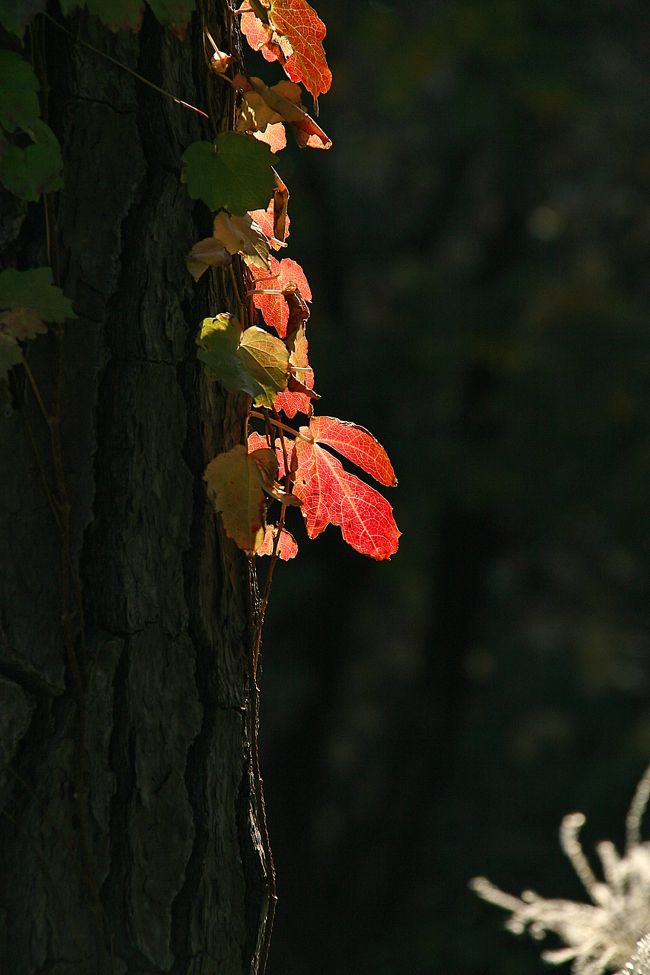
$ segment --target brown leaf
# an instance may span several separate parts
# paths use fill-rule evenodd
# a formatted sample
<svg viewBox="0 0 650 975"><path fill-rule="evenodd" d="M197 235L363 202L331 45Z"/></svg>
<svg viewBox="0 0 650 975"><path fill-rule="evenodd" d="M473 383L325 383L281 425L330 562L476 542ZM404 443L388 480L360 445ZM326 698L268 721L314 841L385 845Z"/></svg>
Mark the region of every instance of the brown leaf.
<svg viewBox="0 0 650 975"><path fill-rule="evenodd" d="M241 254L248 265L261 269L269 269L269 244L262 230L249 214L242 216L232 216L223 209L215 217L213 223L213 237L222 244L230 254Z"/></svg>
<svg viewBox="0 0 650 975"><path fill-rule="evenodd" d="M298 145L302 147L329 149L332 143L328 136L306 111L301 102L301 90L299 85L289 81L281 81L270 88L258 77L249 77L239 74L234 77L234 82L243 92L243 104L237 127L238 131L252 132L265 130L267 126L282 120L288 123L292 126Z"/></svg>
<svg viewBox="0 0 650 975"><path fill-rule="evenodd" d="M221 242L212 237L196 242L186 260L186 265L194 280L198 281L208 267L226 266L231 263L232 259L230 254Z"/></svg>

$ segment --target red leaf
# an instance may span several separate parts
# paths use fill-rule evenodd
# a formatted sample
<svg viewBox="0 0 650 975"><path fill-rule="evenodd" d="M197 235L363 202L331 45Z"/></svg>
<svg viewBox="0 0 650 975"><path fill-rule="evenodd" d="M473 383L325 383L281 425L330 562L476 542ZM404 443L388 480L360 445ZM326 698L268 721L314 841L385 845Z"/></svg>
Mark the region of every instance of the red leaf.
<svg viewBox="0 0 650 975"><path fill-rule="evenodd" d="M254 304L262 313L266 325L275 328L281 338L286 335L289 318L289 307L281 292L286 289L290 290L297 288L305 300L311 301L312 293L303 271L298 263L290 259L284 259L279 261L271 255L270 262L271 266L270 273L252 268L256 284L256 289L279 292L275 294L254 294Z"/></svg>
<svg viewBox="0 0 650 975"><path fill-rule="evenodd" d="M250 12L241 15L241 28L252 48L261 52L267 61L279 60L291 81L302 82L315 99L330 89L332 77L325 58L322 42L326 34L326 28L312 7L304 0L271 0L263 5L268 8L268 24Z"/></svg>
<svg viewBox="0 0 650 975"><path fill-rule="evenodd" d="M255 431L250 433L248 437L248 454L252 453L257 450L270 447L267 438L263 435ZM286 472L284 462L284 456L280 439L276 439L274 444L278 466L278 479L281 480L285 477ZM285 441L288 459L290 459L293 446L293 441L288 438Z"/></svg>
<svg viewBox="0 0 650 975"><path fill-rule="evenodd" d="M266 210L260 210L250 211L249 215L261 228L274 250L279 250L285 241L276 237L275 216L275 207L274 200L271 200ZM286 214L284 229L284 239L289 236L290 218Z"/></svg>
<svg viewBox="0 0 650 975"><path fill-rule="evenodd" d="M286 561L295 557L298 552L298 546L293 535L282 527L277 550L278 557L282 560ZM256 554L260 556L268 555L272 555L277 528L271 525L267 525L263 542L257 550Z"/></svg>
<svg viewBox="0 0 650 975"><path fill-rule="evenodd" d="M294 493L303 501L302 510L305 519L308 536L315 539L329 523L341 527L344 540L359 552L377 559L386 559L396 552L400 535L392 514L392 508L383 496L352 474L345 471L340 461L317 443L319 425L315 417L308 426L300 429L301 437L294 443L298 464L295 476ZM345 448L347 455L368 464L374 474L380 472L385 479L388 475L387 461L391 472L390 462L369 445L366 436L385 454L379 444L362 428L336 421L339 427L324 423L324 433L337 441L337 449ZM348 427L352 429L347 443L343 433Z"/></svg>
<svg viewBox="0 0 650 975"><path fill-rule="evenodd" d="M304 0L271 0L269 12L269 21L280 38L285 37L289 42L293 52L286 60L283 67L291 81L302 82L315 99L321 94L327 92L331 85L332 77L325 58L322 42L326 34L326 28L312 7Z"/></svg>
<svg viewBox="0 0 650 975"><path fill-rule="evenodd" d="M312 435L317 442L326 444L371 475L382 484L388 486L396 486L397 480L390 460L385 450L368 430L358 425L332 417L320 416L312 418L309 429Z"/></svg>

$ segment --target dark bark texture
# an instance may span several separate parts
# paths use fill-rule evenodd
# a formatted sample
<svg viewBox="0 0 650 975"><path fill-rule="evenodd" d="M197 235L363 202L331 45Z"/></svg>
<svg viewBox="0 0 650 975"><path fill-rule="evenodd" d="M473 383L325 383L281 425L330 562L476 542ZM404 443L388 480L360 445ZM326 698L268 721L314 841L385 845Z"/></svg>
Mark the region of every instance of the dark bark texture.
<svg viewBox="0 0 650 975"><path fill-rule="evenodd" d="M30 344L29 361L47 411L59 419L47 427L23 370L16 369L0 420L0 587L0 972L4 975L142 975L160 972L188 975L257 973L269 890L251 771L249 659L254 611L254 581L247 560L224 538L207 504L201 474L211 456L243 439L245 403L206 383L195 358L195 337L200 317L220 311L228 299L218 274L194 287L183 261L193 242L209 232L209 214L192 202L179 180L180 156L190 141L211 136L227 109L225 89L209 79L202 47L202 23L223 38L226 4L216 3L196 14L188 40L181 42L147 14L139 34L111 34L88 16L67 23L71 30L167 90L209 109L213 125L150 89L46 21L33 37L49 84L48 118L62 140L66 186L51 207L50 234L54 268L78 315L60 340L51 334ZM48 264L43 205L17 212L12 203L2 226L5 263L27 266ZM62 471L56 464L60 428Z"/></svg>

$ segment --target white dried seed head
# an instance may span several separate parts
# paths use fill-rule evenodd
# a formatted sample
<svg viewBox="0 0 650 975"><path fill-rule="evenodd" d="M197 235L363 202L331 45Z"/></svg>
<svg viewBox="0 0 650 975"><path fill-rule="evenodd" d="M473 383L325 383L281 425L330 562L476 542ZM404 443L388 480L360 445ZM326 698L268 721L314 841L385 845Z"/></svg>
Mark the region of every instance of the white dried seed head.
<svg viewBox="0 0 650 975"><path fill-rule="evenodd" d="M626 820L627 838L625 853L620 857L612 843L604 842L597 847L604 880L599 880L588 862L579 839L579 832L586 819L580 812L564 817L560 829L560 842L590 898L591 903L544 898L529 889L518 898L500 890L484 878L475 878L470 886L486 901L511 912L506 927L517 934L527 930L535 939L555 933L567 947L542 953L544 960L556 965L571 961L573 975L598 975L617 970L617 975L650 975L650 843L641 842L641 822L650 797L650 766L638 786Z"/></svg>

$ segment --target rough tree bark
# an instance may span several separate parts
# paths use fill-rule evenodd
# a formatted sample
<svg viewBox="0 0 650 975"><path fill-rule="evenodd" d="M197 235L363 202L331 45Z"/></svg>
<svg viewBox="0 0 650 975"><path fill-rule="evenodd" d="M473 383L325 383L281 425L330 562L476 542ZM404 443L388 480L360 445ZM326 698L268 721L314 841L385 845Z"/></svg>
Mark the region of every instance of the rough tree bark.
<svg viewBox="0 0 650 975"><path fill-rule="evenodd" d="M254 580L247 561L222 535L206 502L201 472L212 455L242 439L246 403L208 386L196 362L194 341L200 317L225 307L218 280L194 288L183 262L192 242L206 235L208 215L191 202L179 179L179 156L190 141L211 136L227 109L225 91L208 78L202 43L203 21L217 39L230 28L225 0L201 7L184 44L147 14L140 33L112 35L87 16L67 22L73 32L187 101L210 107L211 126L44 21L32 37L33 51L46 67L50 122L62 139L66 186L50 207L50 256L79 317L60 340L53 334L31 343L28 358L48 412L60 419L47 426L23 371L16 369L0 423L0 776L0 971L5 975L142 975L157 972L191 975L257 973L264 939L270 886L251 766L249 657L255 606ZM34 266L48 263L43 205L23 211L6 201L0 228L5 265ZM65 482L56 466L59 425Z"/></svg>

